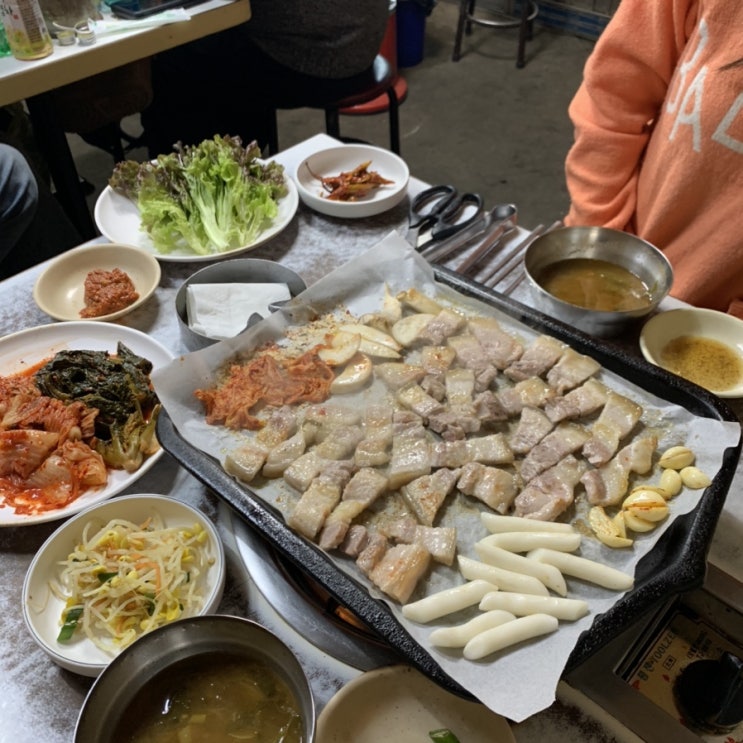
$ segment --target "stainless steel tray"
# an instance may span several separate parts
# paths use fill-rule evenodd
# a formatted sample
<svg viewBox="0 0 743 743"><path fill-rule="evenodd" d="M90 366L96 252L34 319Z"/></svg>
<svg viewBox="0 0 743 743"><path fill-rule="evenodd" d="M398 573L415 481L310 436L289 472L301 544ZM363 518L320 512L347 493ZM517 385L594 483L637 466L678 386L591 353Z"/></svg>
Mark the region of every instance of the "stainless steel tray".
<svg viewBox="0 0 743 743"><path fill-rule="evenodd" d="M331 557L289 528L280 514L246 486L237 482L224 471L220 463L182 439L165 409L158 420L158 435L161 445L188 471L212 490L283 555L309 574L338 601L352 611L394 649L404 661L414 666L445 688L464 697L473 696L447 674L423 647L415 641L382 601L373 598L365 587L337 567ZM670 596L701 585L705 574L707 552L740 456L741 439L724 452L722 466L692 512L677 518L651 551L638 564L634 587L609 610L597 616L590 629L582 634L567 663L566 672L576 667L617 636L628 624L644 615ZM591 337L445 268L434 267L435 279L466 296L479 300L533 329L565 341L578 351L592 356L605 367L654 395L685 408L696 415L722 421L738 421L729 407L717 397L615 346Z"/></svg>

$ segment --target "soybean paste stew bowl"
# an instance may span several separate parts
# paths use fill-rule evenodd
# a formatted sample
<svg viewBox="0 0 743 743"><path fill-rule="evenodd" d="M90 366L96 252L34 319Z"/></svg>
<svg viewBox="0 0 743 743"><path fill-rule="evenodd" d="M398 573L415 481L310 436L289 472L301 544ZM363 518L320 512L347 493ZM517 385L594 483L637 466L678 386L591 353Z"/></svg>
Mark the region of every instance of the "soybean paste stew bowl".
<svg viewBox="0 0 743 743"><path fill-rule="evenodd" d="M549 232L536 239L527 249L524 260L526 272L537 309L589 334L600 337L614 336L627 329L633 322L650 314L669 293L673 280L672 268L663 253L651 244L631 234L602 227L564 227Z"/></svg>
<svg viewBox="0 0 743 743"><path fill-rule="evenodd" d="M180 620L148 634L136 641L110 664L90 689L78 719L74 743L141 743L163 739L211 741L240 740L281 740L285 743L313 743L315 730L315 707L310 685L298 660L288 647L266 628L255 622L235 616L211 615Z"/></svg>

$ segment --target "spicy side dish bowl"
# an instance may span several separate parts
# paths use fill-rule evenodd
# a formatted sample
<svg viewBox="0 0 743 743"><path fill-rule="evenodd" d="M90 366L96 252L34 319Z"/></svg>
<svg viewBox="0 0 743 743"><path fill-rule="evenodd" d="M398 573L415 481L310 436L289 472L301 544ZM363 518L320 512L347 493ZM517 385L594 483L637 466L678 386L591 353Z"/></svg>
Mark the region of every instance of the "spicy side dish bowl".
<svg viewBox="0 0 743 743"><path fill-rule="evenodd" d="M398 156L384 149L365 145L342 145L315 153L306 158L297 166L294 177L300 197L304 204L317 212L333 217L354 219L375 216L393 208L406 197L409 178L408 165ZM359 197L352 197L349 190L357 186L363 188ZM385 181L372 187L358 181L378 181ZM348 198L338 198L336 194L342 191L347 194ZM337 183L341 186L336 192L332 189Z"/></svg>
<svg viewBox="0 0 743 743"><path fill-rule="evenodd" d="M225 578L224 550L216 528L206 516L191 506L166 496L144 494L119 497L87 509L68 521L48 538L33 559L26 576L22 592L24 620L33 638L54 662L66 669L85 676L97 676L122 650L147 633L181 618L214 612L221 600Z"/></svg>
<svg viewBox="0 0 743 743"><path fill-rule="evenodd" d="M63 321L74 321L84 319L103 321L115 320L134 310L151 298L160 282L161 274L160 264L155 257L136 247L122 244L99 244L75 248L64 253L53 261L38 278L35 284L33 294L35 302L40 309L55 319ZM99 277L96 288L91 286L91 280L95 281L95 276ZM129 281L126 291L122 291L123 281Z"/></svg>

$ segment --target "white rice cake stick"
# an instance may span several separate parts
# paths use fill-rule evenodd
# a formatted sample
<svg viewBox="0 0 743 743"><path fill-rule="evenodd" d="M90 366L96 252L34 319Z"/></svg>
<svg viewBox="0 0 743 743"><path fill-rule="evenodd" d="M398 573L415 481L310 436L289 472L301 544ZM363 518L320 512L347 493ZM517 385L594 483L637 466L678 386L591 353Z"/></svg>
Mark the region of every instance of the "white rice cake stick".
<svg viewBox="0 0 743 743"><path fill-rule="evenodd" d="M421 623L426 623L477 604L488 593L498 591L498 587L484 580L475 580L459 586L444 590L403 606L402 613L408 619Z"/></svg>
<svg viewBox="0 0 743 743"><path fill-rule="evenodd" d="M542 521L515 516L508 516L496 514L488 512L481 512L481 520L484 526L492 533L526 531L572 533L576 532L573 526L569 524L558 522Z"/></svg>
<svg viewBox="0 0 743 743"><path fill-rule="evenodd" d="M500 609L482 613L470 620L462 624L449 627L438 628L429 634L429 640L434 647L462 648L478 634L516 619L515 615Z"/></svg>
<svg viewBox="0 0 743 743"><path fill-rule="evenodd" d="M479 605L480 610L487 611L498 609L508 611L518 616L524 616L534 614L549 614L559 619L570 621L574 621L588 614L589 610L588 603L582 600L549 596L540 596L499 591L484 596Z"/></svg>
<svg viewBox="0 0 743 743"><path fill-rule="evenodd" d="M469 660L478 660L512 645L553 632L558 628L558 619L548 614L539 613L528 616L523 616L491 629L486 630L473 638L464 646L463 653L464 657Z"/></svg>
<svg viewBox="0 0 743 743"><path fill-rule="evenodd" d="M482 543L476 543L475 549L479 558L486 563L507 570L533 576L543 583L546 587L563 597L567 596L567 587L564 577L558 568L553 565L530 559L522 555L497 547L490 546Z"/></svg>
<svg viewBox="0 0 743 743"><path fill-rule="evenodd" d="M564 574L570 575L577 578L613 590L622 591L630 589L634 583L633 577L626 573L617 569L589 559L567 553L544 548L540 548L530 551L526 559L532 559L542 563L552 565Z"/></svg>
<svg viewBox="0 0 743 743"><path fill-rule="evenodd" d="M560 551L572 552L580 548L581 536L578 532L569 533L530 532L523 531L521 532L507 532L491 534L478 542L487 546L499 547L511 552L527 552L540 548L547 548Z"/></svg>
<svg viewBox="0 0 743 743"><path fill-rule="evenodd" d="M515 572L462 556L457 556L460 573L468 580L474 580L478 579L486 581L496 586L502 590L528 594L548 596L549 592L546 586L536 577L522 573Z"/></svg>

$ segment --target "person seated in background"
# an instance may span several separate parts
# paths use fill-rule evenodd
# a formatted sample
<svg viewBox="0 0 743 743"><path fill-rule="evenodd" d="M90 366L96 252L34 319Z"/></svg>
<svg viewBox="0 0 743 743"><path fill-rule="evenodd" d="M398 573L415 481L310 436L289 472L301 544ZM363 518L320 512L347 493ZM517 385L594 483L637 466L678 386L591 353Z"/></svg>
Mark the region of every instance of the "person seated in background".
<svg viewBox="0 0 743 743"><path fill-rule="evenodd" d="M18 149L0 142L0 267L4 264L5 259L16 247L31 224L38 208L39 192L37 181L28 162Z"/></svg>
<svg viewBox="0 0 743 743"><path fill-rule="evenodd" d="M12 145L0 141L0 279L6 278L60 253L81 242L80 236L69 220L46 184L36 176L28 158Z"/></svg>
<svg viewBox="0 0 743 743"><path fill-rule="evenodd" d="M743 4L724 0L622 0L586 63L583 81L570 105L569 114L575 128L575 139L565 161L566 180L571 202L565 225L598 225L634 233L664 251L675 271L672 295L691 304L730 312L743 317L743 241L740 224L743 186Z"/></svg>
<svg viewBox="0 0 743 743"><path fill-rule="evenodd" d="M380 48L389 16L389 0L358 0L351 4L344 0L251 0L251 19L244 24L156 55L152 61L153 102L142 114L143 137L151 157L172 151L174 143L196 144L217 134L241 137L245 144L255 139L264 148L268 135L267 117L275 106L298 108L310 101L317 103L320 98L330 102L356 89L358 78L368 73Z"/></svg>

